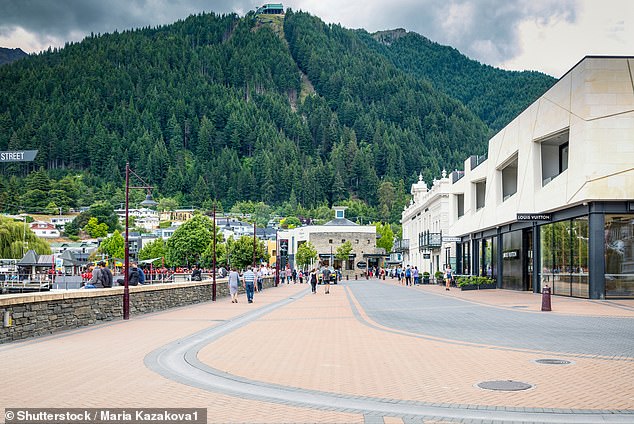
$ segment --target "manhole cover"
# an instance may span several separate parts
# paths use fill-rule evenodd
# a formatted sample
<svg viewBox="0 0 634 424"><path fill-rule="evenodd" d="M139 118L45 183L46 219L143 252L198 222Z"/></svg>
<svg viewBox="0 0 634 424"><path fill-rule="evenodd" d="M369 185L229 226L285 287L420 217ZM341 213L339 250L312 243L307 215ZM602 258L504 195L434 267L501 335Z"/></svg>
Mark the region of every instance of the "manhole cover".
<svg viewBox="0 0 634 424"><path fill-rule="evenodd" d="M570 361L558 359L538 359L538 360L533 361L539 364L556 365L567 365L573 363Z"/></svg>
<svg viewBox="0 0 634 424"><path fill-rule="evenodd" d="M514 305L516 306L511 306L511 308L515 308L519 309L528 308L528 306L522 305Z"/></svg>
<svg viewBox="0 0 634 424"><path fill-rule="evenodd" d="M501 380L499 381L488 381L482 382L477 384L477 386L483 389L489 390L504 391L517 391L526 390L532 388L532 385L525 383L517 381L507 380Z"/></svg>

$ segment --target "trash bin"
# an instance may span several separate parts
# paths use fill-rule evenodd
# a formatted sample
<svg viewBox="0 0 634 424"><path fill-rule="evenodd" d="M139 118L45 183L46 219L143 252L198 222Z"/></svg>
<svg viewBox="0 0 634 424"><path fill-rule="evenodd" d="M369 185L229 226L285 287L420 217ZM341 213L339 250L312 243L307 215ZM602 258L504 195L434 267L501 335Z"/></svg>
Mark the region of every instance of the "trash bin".
<svg viewBox="0 0 634 424"><path fill-rule="evenodd" d="M541 311L551 311L551 288L546 285L542 290L542 306Z"/></svg>

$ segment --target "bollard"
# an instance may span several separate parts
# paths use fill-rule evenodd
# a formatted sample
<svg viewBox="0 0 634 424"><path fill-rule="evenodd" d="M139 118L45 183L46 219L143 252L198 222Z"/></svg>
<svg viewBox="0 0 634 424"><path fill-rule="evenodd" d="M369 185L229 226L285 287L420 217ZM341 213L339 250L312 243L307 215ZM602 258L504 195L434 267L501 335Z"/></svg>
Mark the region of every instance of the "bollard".
<svg viewBox="0 0 634 424"><path fill-rule="evenodd" d="M386 277L384 273L383 278L384 282L385 281Z"/></svg>
<svg viewBox="0 0 634 424"><path fill-rule="evenodd" d="M543 287L542 292L542 306L541 311L551 311L551 288L546 285L546 286Z"/></svg>
<svg viewBox="0 0 634 424"><path fill-rule="evenodd" d="M350 280L349 279L349 275L346 275L346 281Z"/></svg>
<svg viewBox="0 0 634 424"><path fill-rule="evenodd" d="M358 276L356 273L355 275L355 280L359 279L358 278Z"/></svg>

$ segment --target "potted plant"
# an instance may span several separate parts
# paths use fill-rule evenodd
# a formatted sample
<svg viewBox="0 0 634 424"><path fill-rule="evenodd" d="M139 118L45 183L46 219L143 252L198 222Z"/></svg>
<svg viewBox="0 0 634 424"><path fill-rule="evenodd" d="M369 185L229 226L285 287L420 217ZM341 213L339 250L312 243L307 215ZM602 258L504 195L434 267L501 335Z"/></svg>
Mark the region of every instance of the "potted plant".
<svg viewBox="0 0 634 424"><path fill-rule="evenodd" d="M423 275L423 284L429 284L430 282L430 273L428 272L423 272L422 277Z"/></svg>
<svg viewBox="0 0 634 424"><path fill-rule="evenodd" d="M436 283L441 285L444 284L445 284L444 277L444 273L441 271L437 271L435 274Z"/></svg>

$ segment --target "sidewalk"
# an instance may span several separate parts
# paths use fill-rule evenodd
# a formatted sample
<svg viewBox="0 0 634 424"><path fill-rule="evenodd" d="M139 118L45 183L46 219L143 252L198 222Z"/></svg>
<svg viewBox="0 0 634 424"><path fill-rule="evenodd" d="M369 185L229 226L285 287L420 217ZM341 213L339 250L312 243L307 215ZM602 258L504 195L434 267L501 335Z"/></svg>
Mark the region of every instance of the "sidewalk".
<svg viewBox="0 0 634 424"><path fill-rule="evenodd" d="M352 290L353 285L333 285L328 296L319 285L317 295L310 294L308 285L290 284L256 293L254 304L247 304L243 295L237 305L226 299L142 316L42 338L0 346L0 363L12 365L3 369L0 390L0 407L207 407L209 423L275 423L290 422L351 423L460 422L457 418L406 414L402 410L431 410L434 405L450 414L468 405L514 412L559 408L573 413L583 410L634 410L634 358L599 358L559 354L557 358L570 360L572 365L554 366L535 364L534 359L551 357L539 352L503 349L493 345L479 345L410 333L378 324L361 307ZM196 354L199 361L220 376L227 374L251 387L255 396L234 396L228 391L205 390L162 377L149 366L149 353L203 330L219 327L241 319L244 324L204 345ZM432 295L464 299L467 305L489 305L510 310L538 310L542 298L532 294L496 290L475 292L446 291L438 286L418 286L407 289ZM634 317L634 301L623 301L606 303L553 297L553 314ZM532 389L520 392L483 391L474 384L489 380L517 380L535 385ZM260 400L277 390L296 394L297 400ZM289 302L256 319L250 316L260 308L291 298ZM308 406L310 397L332 398L329 406ZM520 414L518 421L532 422ZM462 422L487 422L476 418ZM397 285L388 279L380 284ZM395 317L407 311L394 311ZM394 405L393 409L381 405Z"/></svg>

